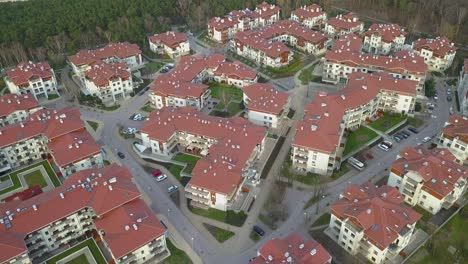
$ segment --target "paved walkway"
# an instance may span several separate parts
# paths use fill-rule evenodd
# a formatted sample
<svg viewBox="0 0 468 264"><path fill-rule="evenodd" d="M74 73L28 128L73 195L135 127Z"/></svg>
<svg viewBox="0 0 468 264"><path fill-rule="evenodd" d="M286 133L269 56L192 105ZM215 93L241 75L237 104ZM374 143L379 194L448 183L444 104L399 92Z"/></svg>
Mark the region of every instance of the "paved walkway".
<svg viewBox="0 0 468 264"><path fill-rule="evenodd" d="M386 133L376 129L372 127L367 124L363 124L365 125L361 125L373 131L383 138L388 141L393 142L393 139L387 134Z"/></svg>

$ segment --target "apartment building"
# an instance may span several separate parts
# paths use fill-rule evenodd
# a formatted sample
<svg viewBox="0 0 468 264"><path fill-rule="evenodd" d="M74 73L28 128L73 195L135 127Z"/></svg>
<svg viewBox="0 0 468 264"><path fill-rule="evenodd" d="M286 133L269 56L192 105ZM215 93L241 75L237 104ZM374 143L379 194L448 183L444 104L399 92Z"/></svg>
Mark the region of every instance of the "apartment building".
<svg viewBox="0 0 468 264"><path fill-rule="evenodd" d="M455 46L447 37L443 36L432 39L428 39L422 38L417 40L412 43L412 50L424 58L424 61L428 66L431 71L437 71L442 72L449 68L452 64L455 56L456 50Z"/></svg>
<svg viewBox="0 0 468 264"><path fill-rule="evenodd" d="M0 96L0 126L5 126L23 121L30 115L43 108L42 107L35 98L34 96L28 95L5 94L5 95Z"/></svg>
<svg viewBox="0 0 468 264"><path fill-rule="evenodd" d="M380 55L388 55L397 51L402 50L405 42L406 33L403 28L396 24L374 24L364 33L364 40L362 50L368 53Z"/></svg>
<svg viewBox="0 0 468 264"><path fill-rule="evenodd" d="M458 95L461 113L465 116L468 116L468 58L464 58L464 64L461 70L458 81L458 86L457 91L458 89Z"/></svg>
<svg viewBox="0 0 468 264"><path fill-rule="evenodd" d="M331 264L332 260L331 255L327 252L323 246L313 239L303 239L299 233L292 233L283 238L275 238L267 241L258 251L258 256L252 259L250 263L253 264L262 264L269 263L273 264L286 263L308 264L312 263L317 264Z"/></svg>
<svg viewBox="0 0 468 264"><path fill-rule="evenodd" d="M194 153L199 153L202 157L196 164L192 171L192 177L185 188L185 197L192 200L190 205L206 209L213 208L225 211L229 209L232 203L240 191L240 187L247 178L255 162L263 150L266 134L266 129L252 124L241 117L229 118L222 118L206 115L192 108L187 107L183 108L165 108L153 111L138 133L137 138L145 148L144 152L170 157L180 151L191 149Z"/></svg>
<svg viewBox="0 0 468 264"><path fill-rule="evenodd" d="M466 165L468 161L468 118L463 116L457 115L452 115L446 123L444 127L438 137L437 143L439 147L443 148L447 148L456 158L456 162L462 165Z"/></svg>
<svg viewBox="0 0 468 264"><path fill-rule="evenodd" d="M84 81L85 73L90 70L93 65L97 63L103 62L107 64L120 63L126 64L130 71L134 71L144 67L140 47L136 44L131 44L127 42L121 42L119 43L111 43L101 48L93 50L81 50L76 54L68 58L69 62L72 67L74 73L79 77L81 81Z"/></svg>
<svg viewBox="0 0 468 264"><path fill-rule="evenodd" d="M353 35L346 35L341 37L340 41L334 44L332 50L326 52L323 70L322 80L325 82L336 83L345 83L350 73L355 72L373 73L374 72L386 72L399 79L406 79L413 80L418 82L418 95L424 96L424 85L427 71L427 67L422 57L418 55L405 50L396 52L394 56L386 56L360 53L361 45L361 41L360 37Z"/></svg>
<svg viewBox="0 0 468 264"><path fill-rule="evenodd" d="M299 171L308 172L324 175L331 175L335 169L340 169L342 154L346 143L345 130L354 130L360 127L362 123L374 120L383 112L392 112L413 115L416 98L417 81L403 79L397 79L385 73L369 74L356 72L351 74L344 89L338 92L329 94L321 93L314 97L313 101L306 106L304 119L296 123L296 133L293 139L291 156L293 168Z"/></svg>
<svg viewBox="0 0 468 264"><path fill-rule="evenodd" d="M231 12L223 18L219 17L215 17L209 20L208 25L208 36L214 40L221 43L225 43L232 39L238 31L239 32L246 30L261 28L272 24L279 20L280 7L268 4L264 2L256 6L256 10L252 11L248 9L240 10L236 10Z"/></svg>
<svg viewBox="0 0 468 264"><path fill-rule="evenodd" d="M40 110L31 115L23 122L0 128L0 162L2 169L13 168L29 164L37 160L48 159L54 162L59 168L59 175L66 177L77 171L90 168L103 166L103 161L99 146L86 131L78 109L74 108L64 108L59 110Z"/></svg>
<svg viewBox="0 0 468 264"><path fill-rule="evenodd" d="M258 78L257 72L253 70L238 62L223 62L213 71L212 76L208 76L210 80L220 83L224 83L235 86L235 87L240 88L253 84L257 82Z"/></svg>
<svg viewBox="0 0 468 264"><path fill-rule="evenodd" d="M74 245L88 238L94 238L102 243L112 258L106 261L123 264L136 263L157 262L170 255L165 242L166 230L148 206L144 203L136 186L132 181L132 176L127 168L114 164L101 169L91 169L80 171L64 181L62 185L48 192L42 193L24 201L13 201L0 204L0 247L1 251L0 262L20 264L27 263L41 263L53 256L69 248L69 244Z"/></svg>
<svg viewBox="0 0 468 264"><path fill-rule="evenodd" d="M58 94L58 83L54 71L50 66L48 62L44 62L34 63L30 61L28 62L21 62L14 69L7 70L7 74L4 80L8 89L11 94L21 95L30 94L37 100L43 99L47 99L50 94Z"/></svg>
<svg viewBox="0 0 468 264"><path fill-rule="evenodd" d="M322 10L321 6L320 6L316 4L312 4L308 6L303 6L297 9L292 11L290 19L298 22L304 26L308 28L320 27L324 26L327 21L327 14Z"/></svg>
<svg viewBox="0 0 468 264"><path fill-rule="evenodd" d="M408 147L402 150L398 156L396 161L391 165L391 170L388 181L388 185L396 187L404 198L404 201L412 206L418 205L434 215L442 209L449 209L465 194L468 175L466 169L455 161L455 157L447 149L439 148L428 150L420 146L415 148Z"/></svg>
<svg viewBox="0 0 468 264"><path fill-rule="evenodd" d="M281 20L272 25L260 30L250 30L237 33L231 43L230 49L239 55L245 57L254 61L258 64L278 68L289 64L292 60L294 53L283 43L286 43L300 50L317 55L325 52L327 44L329 40L325 35L307 28L292 20Z"/></svg>
<svg viewBox="0 0 468 264"><path fill-rule="evenodd" d="M336 38L342 35L350 34L351 33L355 33L359 34L363 32L364 28L364 22L360 21L357 15L353 13L349 13L344 15L341 14L333 18L330 18L327 22L324 29L324 33L331 37Z"/></svg>
<svg viewBox="0 0 468 264"><path fill-rule="evenodd" d="M415 230L416 223L422 216L408 206L402 205L403 197L396 188L384 185L380 187L375 186L369 181L360 186L352 184L348 186L340 196L339 200L331 205L331 216L329 226L326 231L332 239L348 252L353 255L359 255L366 258L372 263L382 263L386 262L391 263L393 258L398 257L399 253L408 245Z"/></svg>
<svg viewBox="0 0 468 264"><path fill-rule="evenodd" d="M149 95L150 101L152 105L159 109L163 107L182 107L189 106L200 110L205 107L210 97L210 91L207 85L203 84L204 82L211 81L233 85L239 88L256 82L258 78L256 72L237 62L226 62L223 54L213 54L206 57L190 57L182 58L176 68L169 73L164 75L160 75L153 83Z"/></svg>
<svg viewBox="0 0 468 264"><path fill-rule="evenodd" d="M281 118L285 118L289 111L290 103L290 99L287 93L280 92L270 85L261 83L256 83L243 88L243 101L246 109L248 120L255 124L262 126L276 128L278 127L278 123Z"/></svg>
<svg viewBox="0 0 468 264"><path fill-rule="evenodd" d="M151 51L160 54L167 54L170 58L174 58L190 54L190 45L188 40L185 34L178 32L168 31L168 32L152 35L154 36L149 37L149 44Z"/></svg>
<svg viewBox="0 0 468 264"><path fill-rule="evenodd" d="M105 103L114 102L128 98L133 91L134 86L133 85L132 76L128 69L126 64L120 63L107 64L102 62L98 62L92 65L89 70L85 72L84 79L84 86L88 94L96 96Z"/></svg>

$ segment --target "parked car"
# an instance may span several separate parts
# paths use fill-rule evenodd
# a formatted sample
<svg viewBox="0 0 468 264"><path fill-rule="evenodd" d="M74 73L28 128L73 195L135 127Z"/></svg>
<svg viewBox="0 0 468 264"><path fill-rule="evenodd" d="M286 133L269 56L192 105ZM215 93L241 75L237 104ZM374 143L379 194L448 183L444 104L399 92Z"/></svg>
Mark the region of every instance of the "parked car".
<svg viewBox="0 0 468 264"><path fill-rule="evenodd" d="M119 158L124 159L125 157L125 156L122 152L118 152L117 154Z"/></svg>
<svg viewBox="0 0 468 264"><path fill-rule="evenodd" d="M384 151L388 151L391 149L389 147L384 144L380 143L378 146L378 148L379 148Z"/></svg>
<svg viewBox="0 0 468 264"><path fill-rule="evenodd" d="M172 186L169 186L167 190L168 190L168 193L171 193L176 191L177 189L178 191L178 186L174 185L170 185Z"/></svg>
<svg viewBox="0 0 468 264"><path fill-rule="evenodd" d="M392 148L393 144L389 141L385 140L380 144L383 144L390 148Z"/></svg>
<svg viewBox="0 0 468 264"><path fill-rule="evenodd" d="M429 142L432 138L428 136L426 137L424 137L422 141L424 143L425 143Z"/></svg>
<svg viewBox="0 0 468 264"><path fill-rule="evenodd" d="M399 132L407 137L410 137L412 135L410 133L404 130L403 130L401 131Z"/></svg>
<svg viewBox="0 0 468 264"><path fill-rule="evenodd" d="M402 138L396 135L394 135L393 138L396 142L399 142L403 139Z"/></svg>
<svg viewBox="0 0 468 264"><path fill-rule="evenodd" d="M166 179L167 179L167 175L163 174L159 176L156 178L157 183L158 182L160 182Z"/></svg>
<svg viewBox="0 0 468 264"><path fill-rule="evenodd" d="M162 73L166 73L170 71L166 68L163 68L158 72Z"/></svg>
<svg viewBox="0 0 468 264"><path fill-rule="evenodd" d="M153 171L152 175L153 173L153 177L157 177L163 174L162 173L158 168L157 170Z"/></svg>
<svg viewBox="0 0 468 264"><path fill-rule="evenodd" d="M418 130L412 127L410 127L407 129L415 134L418 134L420 132Z"/></svg>
<svg viewBox="0 0 468 264"><path fill-rule="evenodd" d="M124 134L133 134L137 132L137 129L135 128L130 127L128 128L125 130L124 129ZM126 132L128 133L125 133Z"/></svg>
<svg viewBox="0 0 468 264"><path fill-rule="evenodd" d="M452 96L450 95L447 96L447 101L450 102L452 101Z"/></svg>
<svg viewBox="0 0 468 264"><path fill-rule="evenodd" d="M176 66L172 63L169 63L165 65L165 68L170 69L172 69Z"/></svg>
<svg viewBox="0 0 468 264"><path fill-rule="evenodd" d="M370 160L374 158L374 156L372 154L368 153L364 155L366 156L366 158Z"/></svg>
<svg viewBox="0 0 468 264"><path fill-rule="evenodd" d="M259 236L263 236L265 235L265 231L261 228L259 226L255 225L254 227L253 225L253 231L259 235Z"/></svg>
<svg viewBox="0 0 468 264"><path fill-rule="evenodd" d="M407 139L410 135L407 133L403 131L401 131L397 133L398 136L404 138L402 139Z"/></svg>

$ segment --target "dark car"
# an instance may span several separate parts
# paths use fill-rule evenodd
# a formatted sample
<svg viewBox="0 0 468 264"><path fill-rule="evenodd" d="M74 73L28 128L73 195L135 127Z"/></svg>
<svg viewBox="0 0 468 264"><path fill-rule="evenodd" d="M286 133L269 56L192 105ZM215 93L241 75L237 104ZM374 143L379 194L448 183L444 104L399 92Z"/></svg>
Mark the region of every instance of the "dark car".
<svg viewBox="0 0 468 264"><path fill-rule="evenodd" d="M407 136L405 137L409 137L412 135L410 133L404 130L400 132L401 134Z"/></svg>
<svg viewBox="0 0 468 264"><path fill-rule="evenodd" d="M447 96L447 101L450 102L452 101L452 96L450 95Z"/></svg>
<svg viewBox="0 0 468 264"><path fill-rule="evenodd" d="M119 158L124 159L125 157L125 156L122 152L118 152L117 154Z"/></svg>
<svg viewBox="0 0 468 264"><path fill-rule="evenodd" d="M407 129L415 134L419 133L418 130L412 127L409 128Z"/></svg>
<svg viewBox="0 0 468 264"><path fill-rule="evenodd" d="M264 236L265 232L263 229L258 226L253 226L253 231L259 235L260 236Z"/></svg>
<svg viewBox="0 0 468 264"><path fill-rule="evenodd" d="M410 136L402 132L398 132L396 135L404 139L406 139Z"/></svg>
<svg viewBox="0 0 468 264"><path fill-rule="evenodd" d="M159 72L162 73L167 73L169 70L166 68L161 69Z"/></svg>

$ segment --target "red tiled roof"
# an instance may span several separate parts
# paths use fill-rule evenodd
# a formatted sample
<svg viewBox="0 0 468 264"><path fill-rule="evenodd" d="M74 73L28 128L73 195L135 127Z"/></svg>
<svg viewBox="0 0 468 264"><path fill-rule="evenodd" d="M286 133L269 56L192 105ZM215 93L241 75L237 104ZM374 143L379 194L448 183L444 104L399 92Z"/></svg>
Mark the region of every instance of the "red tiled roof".
<svg viewBox="0 0 468 264"><path fill-rule="evenodd" d="M98 87L104 87L108 86L111 80L120 79L126 80L130 78L130 74L127 69L127 64L123 63L108 64L100 62L93 65L90 70L86 72L86 78L92 82Z"/></svg>
<svg viewBox="0 0 468 264"><path fill-rule="evenodd" d="M289 96L287 93L280 92L270 85L268 84L257 83L250 85L243 88L244 93L250 100L247 106L249 110L279 115L283 109L284 105L287 103Z"/></svg>
<svg viewBox="0 0 468 264"><path fill-rule="evenodd" d="M254 80L257 76L257 72L236 61L232 63L228 62L224 62L219 65L213 73L216 76L223 76L228 77L233 79L244 80Z"/></svg>
<svg viewBox="0 0 468 264"><path fill-rule="evenodd" d="M100 169L91 169L79 171L64 181L64 184L52 190L38 195L24 201L14 201L0 204L0 216L8 216L7 212L14 214L11 221L11 227L7 229L5 224L0 224L0 258L0 262L6 261L20 254L26 252L26 246L24 240L28 234L41 229L54 222L87 207L91 208L96 215L101 216L112 210L140 197L140 193L135 185L132 181L132 176L127 168L114 164ZM91 191L89 191L81 185L87 182L88 177L90 180ZM104 185L105 180L107 182L114 177L116 182ZM125 242L129 244L135 243L131 239ZM60 197L61 192L65 198ZM32 209L34 205L38 210ZM112 221L120 221L117 218ZM112 189L108 187L112 185Z"/></svg>
<svg viewBox="0 0 468 264"><path fill-rule="evenodd" d="M369 181L360 186L352 184L347 187L342 194L342 198L330 206L333 214L341 219L348 218L357 224L357 228L362 229L365 237L373 244L381 249L387 248L391 244L398 238L398 234L405 229L407 225L411 225L415 223L420 219L421 215L406 205L402 205L403 197L396 188L385 185L380 187L375 186Z"/></svg>
<svg viewBox="0 0 468 264"><path fill-rule="evenodd" d="M187 40L187 38L184 33L170 31L160 34L156 34L150 37L150 41L153 43L157 43L161 42L165 45L169 47L173 48L177 47L180 43L188 41Z"/></svg>
<svg viewBox="0 0 468 264"><path fill-rule="evenodd" d="M260 50L266 53L269 57L276 58L285 52L290 52L289 48L282 42L271 42L270 39L281 35L290 35L295 37L300 40L315 44L325 43L327 41L327 37L323 34L307 28L292 20L281 20L261 30L250 30L236 33L235 37L235 41L251 47L257 50Z"/></svg>
<svg viewBox="0 0 468 264"><path fill-rule="evenodd" d="M42 135L46 136L50 140L77 130L83 129L84 125L80 117L79 109L75 108L68 107L58 110L45 110L47 109L40 110L29 116L23 123L15 124L0 128L0 147L4 147L12 144L35 136Z"/></svg>
<svg viewBox="0 0 468 264"><path fill-rule="evenodd" d="M456 47L450 41L447 37L443 36L444 37L438 37L434 39L428 39L422 38L417 40L413 42L413 49L419 51L423 49L429 50L432 51L434 56L443 58L447 55L456 51Z"/></svg>
<svg viewBox="0 0 468 264"><path fill-rule="evenodd" d="M334 153L338 144L340 137L341 122L345 111L356 108L367 103L377 96L381 90L390 91L402 94L415 96L418 82L406 79L396 79L385 73L377 74L368 74L357 72L353 72L348 77L348 82L344 89L334 94L320 94L314 98L312 102L306 106L304 119L296 123L296 134L293 140L293 145L322 151L328 153Z"/></svg>
<svg viewBox="0 0 468 264"><path fill-rule="evenodd" d="M324 247L316 241L312 239L305 240L297 233L292 233L282 239L280 238L275 238L268 241L266 243L259 251L260 256L256 257L251 263L256 264L262 264L266 263L273 264L287 263L308 264L322 264L331 263L331 257Z"/></svg>
<svg viewBox="0 0 468 264"><path fill-rule="evenodd" d="M218 17L214 17L209 20L208 25L211 28L213 28L217 30L218 31L222 31L229 28L234 27L238 22L239 24L239 18L236 16L232 15L228 15L228 16L222 18Z"/></svg>
<svg viewBox="0 0 468 264"><path fill-rule="evenodd" d="M107 45L105 47L93 50L81 50L76 54L68 58L74 64L78 66L87 64L91 64L97 61L103 60L115 57L122 59L142 54L138 44L131 44L127 42L122 42L120 43L110 43Z"/></svg>
<svg viewBox="0 0 468 264"><path fill-rule="evenodd" d="M327 25L334 27L336 31L344 30L348 30L356 27L364 23L360 21L357 15L353 13L349 13L344 15L339 15L336 17L332 18L328 20Z"/></svg>
<svg viewBox="0 0 468 264"><path fill-rule="evenodd" d="M111 250L113 256L118 259L132 252L155 239L161 236L166 232L165 228L147 205L140 198L129 202L105 214L100 218L96 219L95 223L97 230L104 232L103 238Z"/></svg>
<svg viewBox="0 0 468 264"><path fill-rule="evenodd" d="M358 45L357 40L346 35L339 45L334 45L332 50L326 52L325 59L328 61L348 65L354 67L362 67L384 69L387 71L400 73L406 71L419 74L424 74L427 70L427 66L424 62L424 58L418 55L405 50L396 52L395 56L387 56L367 54L360 53L357 49ZM354 40L351 43L350 38Z"/></svg>
<svg viewBox="0 0 468 264"><path fill-rule="evenodd" d="M298 17L300 21L302 21L316 17L322 16L326 14L325 13L320 6L316 4L312 4L312 5L301 7L297 9L292 11L291 14L293 14Z"/></svg>
<svg viewBox="0 0 468 264"><path fill-rule="evenodd" d="M383 41L389 43L394 41L397 37L404 36L407 34L398 24L374 24L366 31L365 35L369 36L373 35L377 35L381 36L382 40Z"/></svg>
<svg viewBox="0 0 468 264"><path fill-rule="evenodd" d="M181 58L179 64L172 71L165 75L161 75L152 83L150 92L156 94L171 95L180 98L198 97L204 93L207 89L206 85L191 83L194 78L203 71L207 69L216 69L225 59L224 55L220 54L213 54L206 57L185 57Z"/></svg>
<svg viewBox="0 0 468 264"><path fill-rule="evenodd" d="M262 4L257 5L255 10L254 10L250 16L255 19L256 18L261 18L266 19L278 13L281 9L280 7L273 4L271 4L271 5L265 2L260 3Z"/></svg>
<svg viewBox="0 0 468 264"><path fill-rule="evenodd" d="M400 152L400 157L391 165L392 169L396 169L400 172L405 173L409 171L413 171L423 178L423 187L439 195L439 198L443 198L451 192L453 191L455 183L461 178L467 178L468 176L465 167L455 162L455 157L446 149L439 148L428 150L422 147L413 148L407 147Z"/></svg>
<svg viewBox="0 0 468 264"><path fill-rule="evenodd" d="M90 134L85 130L77 130L79 131L74 131L52 140L47 144L54 158L56 164L61 167L71 164L100 153L100 147L94 140Z"/></svg>
<svg viewBox="0 0 468 264"><path fill-rule="evenodd" d="M468 144L468 118L463 116L457 115L452 115L449 119L446 126L443 128L442 132L442 136L445 137L452 139L457 137L462 141Z"/></svg>
<svg viewBox="0 0 468 264"><path fill-rule="evenodd" d="M266 133L266 129L252 124L246 120L239 117L226 119L207 115L200 113L194 109L187 107L181 108L164 108L160 110L154 110L149 117L149 121L146 121L140 129L141 132L148 134L150 139L162 142L167 142L176 132L183 132L217 140L218 142L209 149L209 155L199 160L192 171L193 176L189 184L220 193L227 194L231 194L236 188L241 180L241 172L255 147L262 142Z"/></svg>
<svg viewBox="0 0 468 264"><path fill-rule="evenodd" d="M362 47L362 38L353 33L349 33L351 34L347 34L340 36L340 38L334 41L332 48L333 51L338 50L356 52L360 52Z"/></svg>
<svg viewBox="0 0 468 264"><path fill-rule="evenodd" d="M26 111L37 108L41 107L37 100L33 97L35 96L27 95L6 94L0 97L0 117L7 116L17 111Z"/></svg>
<svg viewBox="0 0 468 264"><path fill-rule="evenodd" d="M16 68L7 71L7 74L10 80L17 86L29 86L29 81L39 79L48 80L52 78L54 74L48 62L41 62L37 63L27 62L22 62L18 64Z"/></svg>

